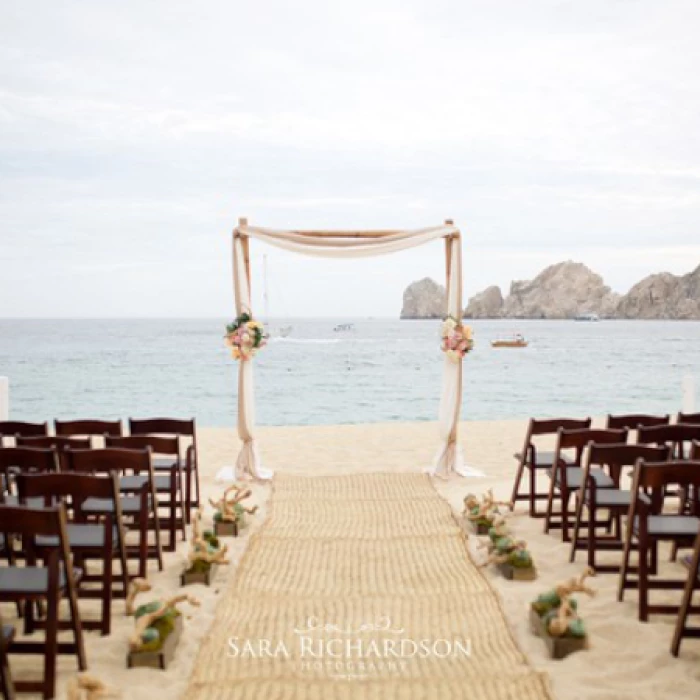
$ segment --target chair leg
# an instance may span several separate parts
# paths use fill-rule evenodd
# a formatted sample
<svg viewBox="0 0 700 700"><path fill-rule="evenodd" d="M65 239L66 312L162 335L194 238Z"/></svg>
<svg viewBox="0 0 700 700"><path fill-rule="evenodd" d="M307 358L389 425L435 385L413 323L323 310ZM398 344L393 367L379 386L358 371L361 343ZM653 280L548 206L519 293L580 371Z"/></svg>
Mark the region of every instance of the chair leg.
<svg viewBox="0 0 700 700"><path fill-rule="evenodd" d="M54 595L49 595L47 601L47 613L45 631L44 674L44 689L43 696L45 699L55 697L56 666L58 649L58 594Z"/></svg>
<svg viewBox="0 0 700 700"><path fill-rule="evenodd" d="M570 542L569 529L569 504L573 493L565 489L561 494L562 508L562 542Z"/></svg>
<svg viewBox="0 0 700 700"><path fill-rule="evenodd" d="M588 540L587 544L588 560L588 566L595 570L596 534L595 524L597 515L596 509L589 507L588 512Z"/></svg>
<svg viewBox="0 0 700 700"><path fill-rule="evenodd" d="M548 494L547 506L546 510L544 530L545 534L549 533L553 511L553 504L555 496L555 483L556 473L554 469L553 469L551 477L550 486Z"/></svg>
<svg viewBox="0 0 700 700"><path fill-rule="evenodd" d="M650 555L647 537L640 538L638 555L639 557L638 580L639 610L639 620L644 622L648 621L648 583L649 569L648 565Z"/></svg>
<svg viewBox="0 0 700 700"><path fill-rule="evenodd" d="M81 618L78 604L75 584L71 578L67 586L67 594L70 611L72 628L79 670L83 671L87 669L87 659L85 649Z"/></svg>
<svg viewBox="0 0 700 700"><path fill-rule="evenodd" d="M111 551L106 551L103 560L103 580L101 620L102 624L101 633L105 637L111 633L111 609L112 597L113 575L112 566L113 568L113 557Z"/></svg>
<svg viewBox="0 0 700 700"><path fill-rule="evenodd" d="M682 639L686 628L687 619L692 602L692 597L698 581L696 573L700 564L700 534L696 541L684 590L682 602L679 611L671 647L671 652L674 657L678 656Z"/></svg>
<svg viewBox="0 0 700 700"><path fill-rule="evenodd" d="M514 482L510 501L511 503L511 510L513 510L515 504L517 499L520 494L520 486L523 474L524 468L524 460L519 462Z"/></svg>
<svg viewBox="0 0 700 700"><path fill-rule="evenodd" d="M4 650L0 659L0 692L5 700L15 700L15 691L9 666L7 654L7 650Z"/></svg>

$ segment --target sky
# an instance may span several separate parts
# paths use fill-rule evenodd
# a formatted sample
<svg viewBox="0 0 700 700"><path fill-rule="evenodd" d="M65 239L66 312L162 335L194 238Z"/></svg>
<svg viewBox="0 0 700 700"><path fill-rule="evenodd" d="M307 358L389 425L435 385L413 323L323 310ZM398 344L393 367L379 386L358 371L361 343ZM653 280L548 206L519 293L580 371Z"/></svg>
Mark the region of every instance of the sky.
<svg viewBox="0 0 700 700"><path fill-rule="evenodd" d="M0 2L0 317L223 317L232 315L231 230L242 215L252 224L281 228L421 228L452 218L463 232L464 299L494 283L507 290L512 279L530 279L549 264L569 259L587 263L620 293L648 274L663 270L684 274L700 263L700 3L695 0L407 0L262 2L166 0ZM422 277L444 278L444 248L438 243L374 260L333 261L304 257L252 242L254 307L262 307L263 256L267 255L271 316L399 316L404 287Z"/></svg>

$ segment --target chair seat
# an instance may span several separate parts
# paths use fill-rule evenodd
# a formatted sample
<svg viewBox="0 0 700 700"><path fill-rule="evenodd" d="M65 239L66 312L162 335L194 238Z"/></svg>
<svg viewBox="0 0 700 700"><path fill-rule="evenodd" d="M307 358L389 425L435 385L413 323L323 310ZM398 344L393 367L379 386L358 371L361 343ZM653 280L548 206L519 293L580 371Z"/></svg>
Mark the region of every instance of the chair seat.
<svg viewBox="0 0 700 700"><path fill-rule="evenodd" d="M622 490L611 488L605 488L600 490L596 490L596 505L603 507L628 507L631 503L632 495L630 491ZM590 501L590 491L587 491L586 501ZM640 495L644 498L644 493Z"/></svg>
<svg viewBox="0 0 700 700"><path fill-rule="evenodd" d="M570 466L566 468L566 479L568 488L573 489L578 489L582 486L583 472L582 467ZM588 473L595 481L598 488L602 489L614 487L614 483L608 474L601 469L593 469ZM560 483L560 470L556 471L556 483ZM551 478L552 471L551 466L547 471Z"/></svg>
<svg viewBox="0 0 700 700"><path fill-rule="evenodd" d="M536 453L536 461L532 466L536 468L543 468L552 467L554 460L555 452L551 451L542 451L538 450ZM571 460L563 455L559 457L563 463L570 464ZM518 461L522 461L522 452L514 453L514 456Z"/></svg>
<svg viewBox="0 0 700 700"><path fill-rule="evenodd" d="M110 499L96 498L92 497L85 500L82 505L82 511L86 513L95 514L114 513L114 502ZM126 496L121 498L121 507L124 514L134 515L140 513L140 497L136 496ZM150 509L151 503L151 498L149 493L148 498L148 506Z"/></svg>
<svg viewBox="0 0 700 700"><path fill-rule="evenodd" d="M0 597L4 594L18 594L25 593L29 595L34 595L48 592L48 567L22 567L9 566L0 568ZM66 584L64 569L61 565L59 573L59 588L64 588ZM77 579L83 576L81 570L73 569Z"/></svg>
<svg viewBox="0 0 700 700"><path fill-rule="evenodd" d="M148 476L139 474L126 476L120 478L120 491L131 492L140 490L144 485L148 483ZM170 491L172 475L168 474L156 475L154 479L154 484L157 491Z"/></svg>
<svg viewBox="0 0 700 700"><path fill-rule="evenodd" d="M98 549L103 547L105 538L105 525L100 523L91 524L75 523L68 523L66 529L68 538L68 542L71 549L75 548ZM54 536L36 536L35 541L37 547L55 547L59 545L58 537ZM118 542L118 531L115 525L112 529L113 544L116 549Z"/></svg>
<svg viewBox="0 0 700 700"><path fill-rule="evenodd" d="M26 499L25 503L20 504L17 496L13 495L5 496L4 505L11 506L25 505L32 508L43 508L45 505L45 501L43 497L35 497Z"/></svg>
<svg viewBox="0 0 700 700"><path fill-rule="evenodd" d="M184 468L184 460L180 459L163 457L159 458L153 458L152 461L153 469L156 471L167 471L171 470L175 467L180 466Z"/></svg>
<svg viewBox="0 0 700 700"><path fill-rule="evenodd" d="M648 517L648 533L652 536L686 537L691 538L696 536L700 527L700 521L697 517L684 515L657 515ZM639 531L638 522L639 524L638 516L635 516L634 523L634 529L635 533Z"/></svg>

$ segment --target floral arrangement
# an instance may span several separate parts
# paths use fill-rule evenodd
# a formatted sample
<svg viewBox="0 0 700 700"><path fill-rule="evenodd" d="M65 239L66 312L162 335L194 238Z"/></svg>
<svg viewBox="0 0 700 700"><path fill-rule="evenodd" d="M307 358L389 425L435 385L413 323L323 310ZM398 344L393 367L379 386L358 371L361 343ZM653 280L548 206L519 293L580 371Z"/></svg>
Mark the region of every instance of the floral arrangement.
<svg viewBox="0 0 700 700"><path fill-rule="evenodd" d="M442 339L441 348L452 361L458 362L469 352L473 349L472 331L470 327L461 325L454 317L448 316L444 321L442 325L441 335Z"/></svg>
<svg viewBox="0 0 700 700"><path fill-rule="evenodd" d="M262 323L254 320L250 314L243 313L234 320L234 322L226 326L226 343L231 349L232 358L239 360L249 360L255 355L257 351L266 345L268 337L264 332L264 328Z"/></svg>

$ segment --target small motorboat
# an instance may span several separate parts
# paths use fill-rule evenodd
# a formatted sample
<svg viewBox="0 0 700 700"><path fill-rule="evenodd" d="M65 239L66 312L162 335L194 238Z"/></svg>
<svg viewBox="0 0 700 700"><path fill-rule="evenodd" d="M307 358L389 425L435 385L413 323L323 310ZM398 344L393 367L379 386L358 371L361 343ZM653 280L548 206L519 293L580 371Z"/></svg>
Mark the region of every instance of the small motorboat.
<svg viewBox="0 0 700 700"><path fill-rule="evenodd" d="M343 324L339 324L334 327L334 332L351 332L355 330L354 324L350 323L345 323Z"/></svg>
<svg viewBox="0 0 700 700"><path fill-rule="evenodd" d="M499 339L491 341L491 346L495 348L518 348L527 347L528 343L521 334L516 334L513 338L509 339Z"/></svg>

